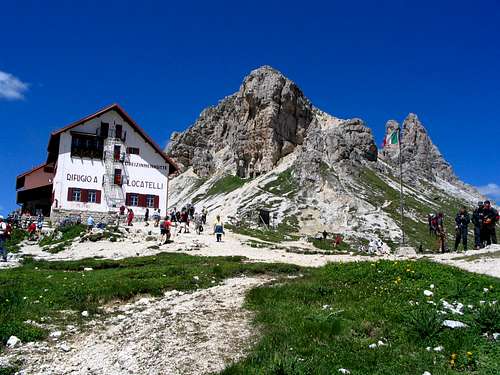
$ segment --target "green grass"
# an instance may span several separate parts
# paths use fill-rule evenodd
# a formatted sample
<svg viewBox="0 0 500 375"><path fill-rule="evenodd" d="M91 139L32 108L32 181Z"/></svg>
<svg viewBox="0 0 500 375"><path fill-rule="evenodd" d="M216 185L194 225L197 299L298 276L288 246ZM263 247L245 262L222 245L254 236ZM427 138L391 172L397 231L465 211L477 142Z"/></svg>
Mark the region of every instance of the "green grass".
<svg viewBox="0 0 500 375"><path fill-rule="evenodd" d="M43 238L39 242L39 246L42 247L49 246L57 244L63 244L68 243L77 237L81 236L85 232L87 227L83 224L74 224L76 225L71 225L56 229L53 233Z"/></svg>
<svg viewBox="0 0 500 375"><path fill-rule="evenodd" d="M285 241L297 241L300 237L293 233L296 233L298 229L298 220L293 216L288 216L274 229L258 228L253 228L243 224L241 225L237 225L225 224L225 228L239 234L260 239L261 240L266 242L279 243Z"/></svg>
<svg viewBox="0 0 500 375"><path fill-rule="evenodd" d="M207 192L208 196L221 194L228 193L237 189L244 185L248 180L240 178L240 177L232 175L227 175L214 183Z"/></svg>
<svg viewBox="0 0 500 375"><path fill-rule="evenodd" d="M298 186L292 174L292 169L290 168L280 173L276 179L266 184L262 189L268 192L280 196L289 195L287 196L292 196L296 194L298 190Z"/></svg>
<svg viewBox="0 0 500 375"><path fill-rule="evenodd" d="M423 292L432 282L435 286L433 299L437 304L442 297L450 303L455 300L478 307L480 300L500 300L500 280L491 277L474 275L458 269L429 262L398 262L381 261L374 263L333 264L305 272L305 277L270 287L266 286L254 289L247 295L246 306L255 312L255 324L262 334L257 344L246 358L222 371L223 375L245 374L329 375L338 373L339 368L348 368L353 375L420 374L428 370L432 375L471 374L493 375L500 373L500 345L482 336L486 327L499 327L500 313L493 308L471 311L466 306L464 316L447 315L446 318L459 320L468 324L469 328L452 330L441 326L442 316L436 312L439 308L428 304ZM369 345L380 340L388 345L369 350ZM426 347L435 347L440 345L445 346L442 352L427 351ZM491 290L486 294L482 291L485 287ZM449 361L456 355L453 365Z"/></svg>
<svg viewBox="0 0 500 375"><path fill-rule="evenodd" d="M179 254L163 254L152 256L119 260L87 259L76 261L52 262L27 260L22 267L0 271L0 342L4 344L11 335L17 336L24 342L42 339L46 336L47 332L32 325L24 323L28 319L40 322L42 317L51 317L51 323L63 322L70 318L77 322L81 317L79 312L86 310L93 314L105 303L114 300L126 300L138 294L147 294L158 296L165 290L191 290L213 286L212 280L218 282L228 277L244 274L281 273L293 273L298 270L298 266L275 264L249 264L243 262L244 257L195 257ZM78 312L70 316L59 313L64 309ZM93 268L93 271L82 271L86 267ZM199 276L199 281L194 280L192 276Z"/></svg>
<svg viewBox="0 0 500 375"><path fill-rule="evenodd" d="M310 240L314 247L315 247L322 250L334 252L343 252L350 251L351 249L350 245L344 241L341 242L338 246L334 246L334 242L335 240L330 238L330 239L325 240L321 239L311 238Z"/></svg>

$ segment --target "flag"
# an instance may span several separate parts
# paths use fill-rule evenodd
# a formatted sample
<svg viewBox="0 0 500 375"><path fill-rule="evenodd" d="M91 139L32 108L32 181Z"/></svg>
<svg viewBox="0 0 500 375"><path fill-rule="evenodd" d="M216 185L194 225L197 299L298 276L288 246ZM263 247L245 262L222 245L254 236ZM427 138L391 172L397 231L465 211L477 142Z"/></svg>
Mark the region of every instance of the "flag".
<svg viewBox="0 0 500 375"><path fill-rule="evenodd" d="M388 145L395 145L399 144L399 132L397 128L390 133L385 136L383 146L384 147Z"/></svg>

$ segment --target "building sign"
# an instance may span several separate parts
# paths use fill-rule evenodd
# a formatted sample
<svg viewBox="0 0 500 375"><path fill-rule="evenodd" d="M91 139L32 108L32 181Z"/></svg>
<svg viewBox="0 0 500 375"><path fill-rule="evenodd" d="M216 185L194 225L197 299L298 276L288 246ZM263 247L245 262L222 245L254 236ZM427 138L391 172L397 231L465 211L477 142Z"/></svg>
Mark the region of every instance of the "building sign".
<svg viewBox="0 0 500 375"><path fill-rule="evenodd" d="M168 165L156 165L144 163L130 162L125 162L124 164L127 166L145 168L153 168L159 170L168 170Z"/></svg>
<svg viewBox="0 0 500 375"><path fill-rule="evenodd" d="M162 190L164 185L163 183L154 182L141 180L127 180L127 185L133 187L142 188L153 189Z"/></svg>
<svg viewBox="0 0 500 375"><path fill-rule="evenodd" d="M68 173L66 178L68 182L69 181L81 182L94 183L98 183L98 181L97 176L85 175L76 174L72 174Z"/></svg>

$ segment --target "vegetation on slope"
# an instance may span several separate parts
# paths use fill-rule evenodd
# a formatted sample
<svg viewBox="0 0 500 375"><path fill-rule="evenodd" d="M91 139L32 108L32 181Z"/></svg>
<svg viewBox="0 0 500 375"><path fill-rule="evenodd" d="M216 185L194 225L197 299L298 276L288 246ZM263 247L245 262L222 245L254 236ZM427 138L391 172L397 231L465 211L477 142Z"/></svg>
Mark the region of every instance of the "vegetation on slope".
<svg viewBox="0 0 500 375"><path fill-rule="evenodd" d="M465 202L450 197L446 197L434 190L436 196L427 198L434 200L435 207L418 200L413 196L406 194L404 198L405 210L405 233L410 244L418 249L422 245L423 249L437 250L437 239L429 234L427 219L428 214L440 211L445 214L445 224L449 241L453 240L454 232L454 218L456 213ZM380 207L386 202L392 202L387 206L382 209L397 223L400 224L400 210L399 205L400 199L400 195L398 191L390 186L384 181L373 171L365 167L360 175L360 179L364 186L367 186L368 201L374 205ZM417 222L408 216L410 213L418 218Z"/></svg>
<svg viewBox="0 0 500 375"><path fill-rule="evenodd" d="M314 374L337 374L342 367L357 375L392 374L422 374L428 370L432 375L457 374L500 374L500 345L482 334L500 329L500 308L487 302L500 299L500 280L491 277L474 275L454 268L428 262L398 262L380 261L375 263L330 264L326 267L307 271L305 277L270 287L262 287L252 290L247 297L246 306L256 312L255 324L264 332L261 340L247 358L223 371L223 375L246 374L286 374L291 375ZM443 309L441 298L449 302L458 301L464 304L464 315L440 314ZM442 327L443 319L455 319L467 324L469 328L453 329ZM435 294L428 298L422 292L428 288ZM432 348L443 347L441 351ZM466 307L473 304L473 309ZM483 306L481 300L487 301Z"/></svg>
<svg viewBox="0 0 500 375"><path fill-rule="evenodd" d="M210 196L212 195L225 194L235 190L239 188L245 184L248 181L237 176L231 175L227 175L217 181L211 186L206 195Z"/></svg>
<svg viewBox="0 0 500 375"><path fill-rule="evenodd" d="M296 217L292 216L288 216L274 228L267 228L263 227L255 228L244 224L238 225L225 224L225 228L231 230L232 232L251 237L257 238L263 241L275 243L279 243L285 241L291 241L298 240L299 236L296 234L298 230L298 221Z"/></svg>
<svg viewBox="0 0 500 375"><path fill-rule="evenodd" d="M278 175L276 179L266 184L263 188L263 190L276 195L282 196L286 195L288 196L292 196L296 194L298 190L297 184L292 174L292 170L293 169L289 168Z"/></svg>

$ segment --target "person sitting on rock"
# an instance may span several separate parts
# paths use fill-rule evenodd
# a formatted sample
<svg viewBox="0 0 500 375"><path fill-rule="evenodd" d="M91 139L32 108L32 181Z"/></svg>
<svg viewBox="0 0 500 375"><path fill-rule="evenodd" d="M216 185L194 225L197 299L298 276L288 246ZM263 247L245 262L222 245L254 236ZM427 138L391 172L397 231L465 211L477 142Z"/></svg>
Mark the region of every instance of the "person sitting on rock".
<svg viewBox="0 0 500 375"><path fill-rule="evenodd" d="M456 232L455 245L454 250L458 252L458 247L462 242L464 251L467 251L468 226L470 222L470 218L468 213L465 207L462 207L458 213L455 218L456 228Z"/></svg>

